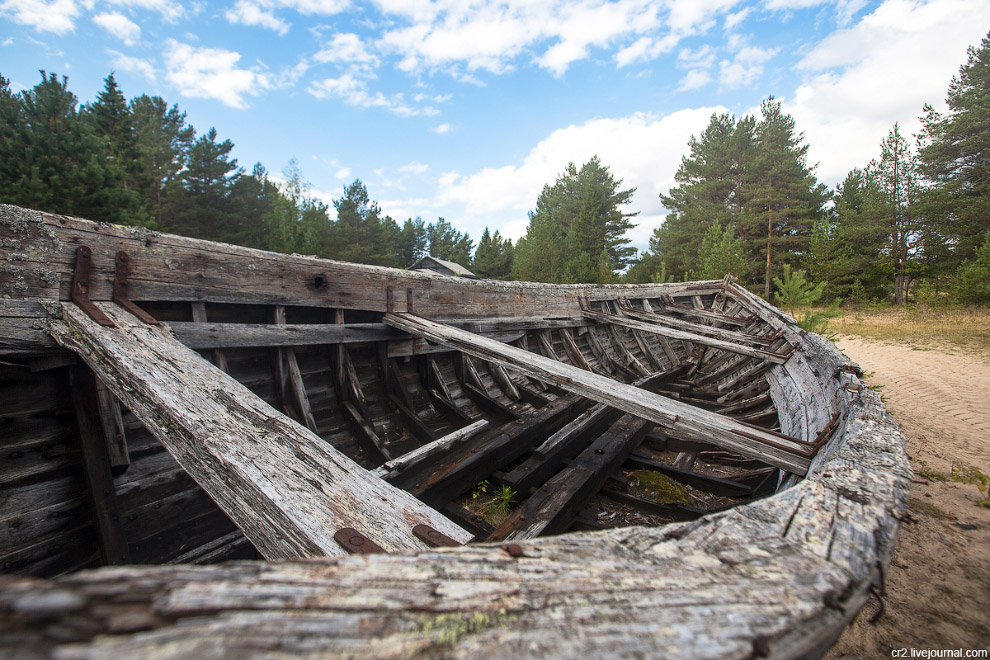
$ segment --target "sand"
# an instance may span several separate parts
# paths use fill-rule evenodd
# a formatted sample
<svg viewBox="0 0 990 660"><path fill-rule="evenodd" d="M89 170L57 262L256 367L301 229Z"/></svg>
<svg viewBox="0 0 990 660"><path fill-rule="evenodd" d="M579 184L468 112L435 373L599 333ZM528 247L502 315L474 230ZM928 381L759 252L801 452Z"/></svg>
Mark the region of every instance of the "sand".
<svg viewBox="0 0 990 660"><path fill-rule="evenodd" d="M876 342L856 337L841 336L836 345L863 368L870 386L880 386L887 406L904 433L915 474L909 500L909 517L902 523L881 602L873 597L825 657L829 659L912 657L912 649L987 649L990 645L990 510L976 504L988 494L979 492L977 486L952 480L952 465L977 468L985 475L990 475L990 357L949 346L917 346ZM942 482L936 472L949 478ZM927 471L936 481L923 476Z"/></svg>

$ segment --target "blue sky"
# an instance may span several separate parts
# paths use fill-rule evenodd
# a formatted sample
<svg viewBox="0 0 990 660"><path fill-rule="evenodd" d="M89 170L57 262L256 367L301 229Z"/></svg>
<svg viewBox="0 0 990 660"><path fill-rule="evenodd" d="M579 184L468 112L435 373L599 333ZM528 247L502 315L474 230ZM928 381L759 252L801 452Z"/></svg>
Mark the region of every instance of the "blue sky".
<svg viewBox="0 0 990 660"><path fill-rule="evenodd" d="M990 28L990 3L985 0L763 0L591 0L556 2L549 0L377 0L238 0L219 2L173 0L0 0L0 72L19 90L37 84L39 68L65 76L82 102L93 100L111 70L128 98L147 92L178 104L201 134L212 126L236 144L234 154L248 171L258 161L277 177L294 157L314 195L329 201L357 177L387 213L399 221L419 215L428 222L442 216L477 240L486 225L514 238L522 234L539 192L571 161L581 164L596 153L626 185L638 188L629 209L639 213L631 239L642 249L666 213L657 196L671 187L689 136L704 130L712 111L753 112L770 94L780 98L806 136L819 178L831 186L878 154L880 142L895 122L913 133L924 102L941 108L949 81L965 59L966 47L978 44Z"/></svg>

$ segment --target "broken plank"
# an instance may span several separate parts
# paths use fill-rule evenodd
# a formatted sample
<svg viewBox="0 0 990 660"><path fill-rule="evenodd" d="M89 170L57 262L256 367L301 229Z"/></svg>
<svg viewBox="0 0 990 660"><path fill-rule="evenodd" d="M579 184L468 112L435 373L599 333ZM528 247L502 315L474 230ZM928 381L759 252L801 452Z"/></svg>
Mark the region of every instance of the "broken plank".
<svg viewBox="0 0 990 660"><path fill-rule="evenodd" d="M371 472L375 475L382 478L391 473L400 471L408 466L432 456L436 456L448 450L450 446L460 441L468 439L488 425L488 420L478 420L462 428L456 430L446 435L401 456L390 460Z"/></svg>
<svg viewBox="0 0 990 660"><path fill-rule="evenodd" d="M468 440L453 447L441 457L429 457L425 460L419 460L396 476L388 479L393 484L411 493L430 505L441 506L469 490L496 470L521 456L540 440L582 411L589 404L586 399L570 395L555 400L526 419L512 421L497 427L490 427Z"/></svg>
<svg viewBox="0 0 990 660"><path fill-rule="evenodd" d="M634 454L628 458L623 465L627 468L637 470L647 470L662 473L679 482L716 495L731 497L748 496L752 495L752 487L743 483L704 474L655 461L647 457Z"/></svg>
<svg viewBox="0 0 990 660"><path fill-rule="evenodd" d="M571 462L567 467L552 478L523 503L490 537L490 541L519 540L566 531L575 516L605 483L610 475L642 440L651 423L628 414L622 417Z"/></svg>
<svg viewBox="0 0 990 660"><path fill-rule="evenodd" d="M480 358L497 362L559 386L567 390L652 421L665 428L669 428L703 438L723 448L799 474L806 474L810 462L806 455L807 445L793 439L785 439L765 431L754 429L731 418L674 401L668 398L562 363L420 317L406 314L386 314L384 319L389 325Z"/></svg>
<svg viewBox="0 0 990 660"><path fill-rule="evenodd" d="M52 323L51 332L61 345L78 353L247 536L266 559L339 555L345 552L332 536L340 527L354 527L389 551L421 549L428 547L412 535L411 527L422 522L459 541L467 541L471 536L421 502L381 481L299 424L279 413L241 384L174 339L167 329L145 325L110 303L97 303L118 327L104 329L73 304L63 304L64 320Z"/></svg>

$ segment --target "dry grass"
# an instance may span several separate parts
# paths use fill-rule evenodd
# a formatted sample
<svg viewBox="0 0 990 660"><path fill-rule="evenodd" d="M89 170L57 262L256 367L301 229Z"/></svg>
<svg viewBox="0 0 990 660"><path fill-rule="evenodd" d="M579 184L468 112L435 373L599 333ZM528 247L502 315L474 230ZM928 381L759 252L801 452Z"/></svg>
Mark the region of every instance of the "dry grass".
<svg viewBox="0 0 990 660"><path fill-rule="evenodd" d="M977 308L959 309L920 307L901 309L891 307L856 310L844 310L842 316L829 320L828 330L835 333L856 335L884 341L914 343L921 351L933 344L951 344L983 353L990 352L990 308Z"/></svg>

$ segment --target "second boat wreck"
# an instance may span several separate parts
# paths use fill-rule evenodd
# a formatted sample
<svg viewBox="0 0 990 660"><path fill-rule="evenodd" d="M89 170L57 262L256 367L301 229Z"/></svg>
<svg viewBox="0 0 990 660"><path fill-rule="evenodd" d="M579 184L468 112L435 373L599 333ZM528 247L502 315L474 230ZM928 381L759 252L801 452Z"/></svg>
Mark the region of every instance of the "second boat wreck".
<svg viewBox="0 0 990 660"><path fill-rule="evenodd" d="M381 657L423 654L565 657L597 652L692 657L793 657L821 654L859 608L888 561L910 474L898 431L852 365L828 343L731 281L625 286L548 285L463 279L283 255L0 206L2 414L0 519L11 532L0 543L3 571L33 578L4 578L5 641L40 654L77 648L94 657L121 649L176 657L214 645L228 653L263 653L275 643L284 653ZM126 568L107 573L75 573L98 565L201 564L250 559L332 558L302 564L248 563L194 568ZM47 594L67 595L39 619L30 608ZM502 516L474 505L501 491ZM195 585L214 595L197 605L180 597ZM137 614L133 628L114 620L124 610Z"/></svg>

